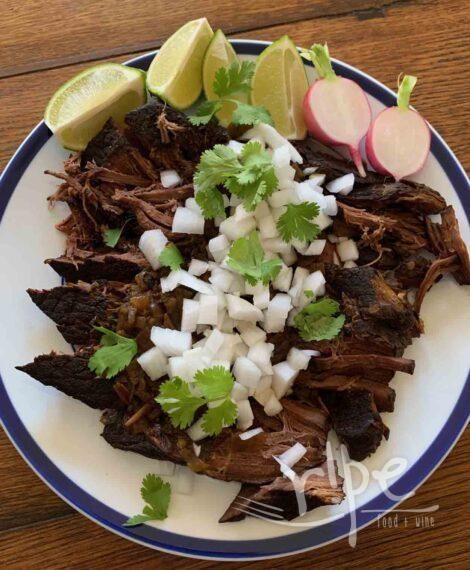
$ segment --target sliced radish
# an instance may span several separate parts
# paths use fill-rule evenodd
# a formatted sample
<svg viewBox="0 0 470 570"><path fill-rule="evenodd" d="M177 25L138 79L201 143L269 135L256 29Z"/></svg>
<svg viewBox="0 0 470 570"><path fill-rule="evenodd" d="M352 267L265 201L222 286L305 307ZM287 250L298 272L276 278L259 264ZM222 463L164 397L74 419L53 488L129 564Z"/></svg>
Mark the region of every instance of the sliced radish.
<svg viewBox="0 0 470 570"><path fill-rule="evenodd" d="M141 236L139 242L139 248L147 259L154 270L155 270L161 267L159 259L160 255L167 244L168 240L162 231L158 229L154 230L149 230L144 232Z"/></svg>
<svg viewBox="0 0 470 570"><path fill-rule="evenodd" d="M151 380L156 380L167 374L168 366L168 359L158 347L153 347L137 358L137 361L141 367Z"/></svg>
<svg viewBox="0 0 470 570"><path fill-rule="evenodd" d="M418 112L410 108L409 103L410 97L417 80L414 76L405 75L399 86L397 100L397 106L383 110L374 120L367 135L366 144L366 151L369 160L374 169L383 174L393 176L397 181L418 171L422 168L428 156L430 149L431 137L428 125Z"/></svg>
<svg viewBox="0 0 470 570"><path fill-rule="evenodd" d="M315 81L306 93L303 104L304 115L307 126L312 135L322 142L328 144L346 146L360 174L364 177L365 173L359 149L359 144L366 134L371 121L371 109L366 95L359 85L353 81L336 75L332 66L327 45L314 44L308 53L315 66L319 79Z"/></svg>

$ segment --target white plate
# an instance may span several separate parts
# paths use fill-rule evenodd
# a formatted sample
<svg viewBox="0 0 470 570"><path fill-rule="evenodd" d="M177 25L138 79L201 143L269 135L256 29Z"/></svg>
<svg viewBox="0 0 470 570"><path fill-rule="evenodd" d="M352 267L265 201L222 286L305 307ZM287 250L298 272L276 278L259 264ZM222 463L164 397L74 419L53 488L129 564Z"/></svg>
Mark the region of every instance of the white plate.
<svg viewBox="0 0 470 570"><path fill-rule="evenodd" d="M24 291L28 288L49 288L60 284L60 278L42 261L63 252L63 237L53 226L63 218L65 210L59 205L53 210L47 209L46 197L54 192L57 181L42 174L45 169L60 170L67 154L50 135L42 122L22 144L0 179L0 258L3 264L0 279L0 312L2 319L0 334L0 413L5 429L23 457L52 489L78 510L112 531L142 544L187 556L222 559L254 559L285 555L317 547L348 534L353 512L359 528L373 521L379 513L394 507L400 499L387 497L373 477L352 505L348 500L336 507L322 507L289 524L276 524L255 519L226 524L216 522L238 491L238 484L220 482L198 475L192 495L173 495L168 520L129 529L121 526L127 517L140 512L142 505L139 492L142 476L155 470L156 461L141 456L113 449L100 436L100 413L37 382L14 369L16 365L29 362L37 355L54 350L70 351L53 323L35 307ZM395 413L383 416L392 433L374 455L363 463L369 472L382 469L390 458L402 457L407 467L387 484L400 498L419 486L451 449L468 418L469 387L470 289L458 286L452 279L444 279L431 290L424 303L422 313L426 334L407 349L405 356L416 359L416 373L411 377L398 373L392 383L397 392ZM464 240L470 244L468 217L470 198L469 181L456 158L437 133L432 131L432 155L417 179L437 189L456 210ZM370 77L340 62L335 62L338 72L357 81L369 95L374 113L396 101L393 93ZM260 53L267 43L235 40L233 44L237 52L248 58ZM146 68L155 54L149 54L129 62L136 67ZM358 485L361 479L356 472L352 484Z"/></svg>

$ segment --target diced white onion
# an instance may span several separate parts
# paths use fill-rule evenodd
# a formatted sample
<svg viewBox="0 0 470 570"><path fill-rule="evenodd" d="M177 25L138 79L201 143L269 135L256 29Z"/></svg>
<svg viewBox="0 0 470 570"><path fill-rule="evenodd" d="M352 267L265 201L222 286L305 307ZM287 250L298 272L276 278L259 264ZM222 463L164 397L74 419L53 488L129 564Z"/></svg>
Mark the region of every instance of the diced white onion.
<svg viewBox="0 0 470 570"><path fill-rule="evenodd" d="M184 270L179 270L179 283L184 286L203 294L210 295L214 294L212 287L207 283Z"/></svg>
<svg viewBox="0 0 470 570"><path fill-rule="evenodd" d="M156 380L167 374L168 364L168 359L158 347L153 347L145 352L137 358L137 362L152 381Z"/></svg>
<svg viewBox="0 0 470 570"><path fill-rule="evenodd" d="M290 366L295 370L307 370L311 355L307 354L307 351L298 349L293 346L289 351L287 357L287 361Z"/></svg>
<svg viewBox="0 0 470 570"><path fill-rule="evenodd" d="M233 375L237 381L248 389L249 396L253 396L262 374L261 370L248 358L241 356L236 359L232 371Z"/></svg>
<svg viewBox="0 0 470 570"><path fill-rule="evenodd" d="M325 174L315 173L311 175L309 175L309 180L310 180L317 186L322 186L324 182L326 177Z"/></svg>
<svg viewBox="0 0 470 570"><path fill-rule="evenodd" d="M234 382L234 384L232 389L231 396L232 400L237 401L235 402L248 399L249 395L248 388L238 382Z"/></svg>
<svg viewBox="0 0 470 570"><path fill-rule="evenodd" d="M240 320L252 322L263 320L263 314L261 310L244 299L235 296L230 294L226 295L228 313L230 317L236 320Z"/></svg>
<svg viewBox="0 0 470 570"><path fill-rule="evenodd" d="M245 145L242 143L236 140L230 140L227 146L233 150L237 155L240 154L243 149Z"/></svg>
<svg viewBox="0 0 470 570"><path fill-rule="evenodd" d="M255 219L257 223L260 233L261 239L267 239L276 237L278 234L278 232L274 218L268 205L265 201L264 201L259 204L254 212Z"/></svg>
<svg viewBox="0 0 470 570"><path fill-rule="evenodd" d="M221 223L219 228L220 232L226 236L229 240L234 241L249 234L252 230L256 228L256 222L253 216L248 217L242 220L236 219L235 216L232 216L227 218Z"/></svg>
<svg viewBox="0 0 470 570"><path fill-rule="evenodd" d="M211 275L209 281L218 289L223 292L227 292L231 290L232 285L235 279L235 275L229 271L218 267L214 267L211 271Z"/></svg>
<svg viewBox="0 0 470 570"><path fill-rule="evenodd" d="M282 292L286 292L290 289L293 273L293 269L285 264L283 262L280 272L276 278L273 282L273 288Z"/></svg>
<svg viewBox="0 0 470 570"><path fill-rule="evenodd" d="M154 326L151 331L151 341L167 356L181 356L185 351L190 349L192 341L191 334L192 333L179 331L171 329Z"/></svg>
<svg viewBox="0 0 470 570"><path fill-rule="evenodd" d="M311 242L305 253L306 257L307 256L321 255L324 249L326 244L326 240L324 239L319 239Z"/></svg>
<svg viewBox="0 0 470 570"><path fill-rule="evenodd" d="M304 176L308 176L316 172L318 168L319 167L307 167L303 169L303 172Z"/></svg>
<svg viewBox="0 0 470 570"><path fill-rule="evenodd" d="M353 190L355 178L353 173L350 173L329 182L326 186L327 190L333 194L338 193L343 195L347 195Z"/></svg>
<svg viewBox="0 0 470 570"><path fill-rule="evenodd" d="M205 350L214 355L218 353L222 347L225 341L225 336L222 332L217 329L213 329L208 336L204 346Z"/></svg>
<svg viewBox="0 0 470 570"><path fill-rule="evenodd" d="M240 430L244 431L248 429L253 424L254 416L252 411L251 406L248 400L243 400L236 402L238 413L237 426Z"/></svg>
<svg viewBox="0 0 470 570"><path fill-rule="evenodd" d="M346 268L353 268L357 267L357 265L354 260L353 262L352 260L344 263L343 267Z"/></svg>
<svg viewBox="0 0 470 570"><path fill-rule="evenodd" d="M307 452L307 450L301 443L297 442L294 445L277 457L279 461L292 468Z"/></svg>
<svg viewBox="0 0 470 570"><path fill-rule="evenodd" d="M319 227L321 231L333 224L333 220L327 215L323 212L319 212L321 213L315 218L315 222Z"/></svg>
<svg viewBox="0 0 470 570"><path fill-rule="evenodd" d="M350 239L337 244L336 249L339 256L342 262L352 261L356 261L359 257L359 251L355 241Z"/></svg>
<svg viewBox="0 0 470 570"><path fill-rule="evenodd" d="M212 256L217 263L221 263L224 259L228 253L230 248L230 243L225 235L221 234L216 237L209 240L208 244L208 248Z"/></svg>
<svg viewBox="0 0 470 570"><path fill-rule="evenodd" d="M188 436L193 440L191 441L199 441L207 437L208 435L202 428L203 419L202 417L194 423L187 431Z"/></svg>
<svg viewBox="0 0 470 570"><path fill-rule="evenodd" d="M287 145L290 153L291 161L301 164L303 160L300 154L290 142L285 138L272 126L264 123L256 125L243 134L241 138L244 140L249 140L254 137L261 137L272 149L276 149L285 145Z"/></svg>
<svg viewBox="0 0 470 570"><path fill-rule="evenodd" d="M260 381L259 381L255 391L255 395L264 392L269 389L271 388L272 382L272 375L266 375L261 377Z"/></svg>
<svg viewBox="0 0 470 570"><path fill-rule="evenodd" d="M162 231L158 229L154 230L149 230L144 232L141 236L139 242L139 248L147 259L154 270L155 270L161 267L159 258L168 241L166 237Z"/></svg>
<svg viewBox="0 0 470 570"><path fill-rule="evenodd" d="M185 203L185 207L191 210L200 215L202 215L202 211L200 207L197 203L194 197L190 197L186 199Z"/></svg>
<svg viewBox="0 0 470 570"><path fill-rule="evenodd" d="M188 273L190 273L190 274L198 277L202 275L207 272L209 268L209 264L206 262L196 259L192 259L189 265L188 269Z"/></svg>
<svg viewBox="0 0 470 570"><path fill-rule="evenodd" d="M180 184L182 180L178 173L174 170L164 170L160 172L161 183L164 188L171 188L176 186Z"/></svg>
<svg viewBox="0 0 470 570"><path fill-rule="evenodd" d="M171 484L171 490L177 494L188 495L192 494L194 488L195 480L195 474L187 466L177 465L175 475L172 479Z"/></svg>
<svg viewBox="0 0 470 570"><path fill-rule="evenodd" d="M287 294L277 293L269 303L265 313L264 328L266 332L280 332L284 330L289 311L292 307L291 297Z"/></svg>
<svg viewBox="0 0 470 570"><path fill-rule="evenodd" d="M299 370L292 367L286 360L273 366L273 373L272 388L278 400L281 400L287 393L292 386L299 373Z"/></svg>
<svg viewBox="0 0 470 570"><path fill-rule="evenodd" d="M274 416L278 414L282 411L282 405L276 397L274 393L272 393L267 401L264 406L264 410L267 416Z"/></svg>
<svg viewBox="0 0 470 570"><path fill-rule="evenodd" d="M247 357L253 362L257 365L264 375L272 375L271 356L275 346L271 343L259 342L254 345L250 347Z"/></svg>
<svg viewBox="0 0 470 570"><path fill-rule="evenodd" d="M183 356L176 356L168 359L168 376L173 377L177 376L187 381L193 380L189 375Z"/></svg>
<svg viewBox="0 0 470 570"><path fill-rule="evenodd" d="M249 347L253 346L259 342L266 342L267 335L265 331L255 325L255 324L244 321L238 321L236 326L240 333L242 339L245 344Z"/></svg>
<svg viewBox="0 0 470 570"><path fill-rule="evenodd" d="M247 440L252 438L259 434L264 432L264 430L260 427L249 430L239 434L240 439L243 440Z"/></svg>
<svg viewBox="0 0 470 570"><path fill-rule="evenodd" d="M326 280L323 274L319 269L309 275L303 282L303 291L309 290L312 291L315 297L322 296L325 294L325 288Z"/></svg>
<svg viewBox="0 0 470 570"><path fill-rule="evenodd" d="M199 304L200 306L198 318L198 324L217 325L218 317L218 299L217 295L201 295L199 299Z"/></svg>
<svg viewBox="0 0 470 570"><path fill-rule="evenodd" d="M195 332L197 327L200 310L200 303L191 299L184 299L183 302L182 313L181 326L181 330L189 332Z"/></svg>
<svg viewBox="0 0 470 570"><path fill-rule="evenodd" d="M323 197L324 203L323 211L326 215L331 216L336 216L338 212L338 206L336 201L336 197L331 195L328 195Z"/></svg>
<svg viewBox="0 0 470 570"><path fill-rule="evenodd" d="M284 189L273 193L268 199L269 205L273 208L279 208L288 204L292 201L294 194L292 189Z"/></svg>
<svg viewBox="0 0 470 570"><path fill-rule="evenodd" d="M172 225L172 231L175 233L180 233L202 235L204 234L204 227L205 221L202 215L186 207L178 207L175 212Z"/></svg>

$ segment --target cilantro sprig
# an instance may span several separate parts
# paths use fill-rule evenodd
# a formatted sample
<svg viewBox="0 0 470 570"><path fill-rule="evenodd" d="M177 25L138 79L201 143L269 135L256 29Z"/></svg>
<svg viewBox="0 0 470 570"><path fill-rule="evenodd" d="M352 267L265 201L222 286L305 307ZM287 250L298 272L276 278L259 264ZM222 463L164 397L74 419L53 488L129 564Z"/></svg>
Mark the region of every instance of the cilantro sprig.
<svg viewBox="0 0 470 570"><path fill-rule="evenodd" d="M120 239L125 226L125 224L120 228L109 228L103 231L103 242L108 246L112 248L116 247Z"/></svg>
<svg viewBox="0 0 470 570"><path fill-rule="evenodd" d="M227 190L240 198L246 211L253 211L259 203L269 197L278 186L278 182L271 157L257 140L245 144L239 156L229 147L222 145L215 145L213 149L205 151L202 155L195 174L194 180L198 190L196 194L196 201L201 208L203 215L206 219L225 215L222 193L216 188L223 185Z"/></svg>
<svg viewBox="0 0 470 570"><path fill-rule="evenodd" d="M254 285L260 281L265 285L267 285L276 278L280 271L282 266L282 261L278 258L266 260L264 256L264 252L260 240L259 235L256 231L252 231L248 236L237 239L232 245L228 255L227 264L230 268L242 275L249 284Z"/></svg>
<svg viewBox="0 0 470 570"><path fill-rule="evenodd" d="M254 62L242 61L244 62L233 62L229 68L222 67L217 70L214 78L213 89L218 98L210 101L206 101L200 105L195 114L189 117L190 122L197 126L204 125L210 122L222 108L225 103L230 103L233 109L231 122L236 125L254 125L260 123L264 123L273 124L272 117L266 108L241 102L232 97L240 93L249 93L251 90L251 81L254 74L255 66Z"/></svg>
<svg viewBox="0 0 470 570"><path fill-rule="evenodd" d="M143 478L141 489L141 496L145 503L142 514L136 515L131 517L125 522L123 526L135 526L151 520L162 520L166 519L171 495L171 487L169 483L162 480L159 476L149 473Z"/></svg>
<svg viewBox="0 0 470 570"><path fill-rule="evenodd" d="M345 322L345 315L339 314L340 310L340 306L338 302L328 297L325 297L320 300L313 302L308 305L299 313L294 317L294 326L297 328L302 339L306 341L313 341L330 340L336 337L340 332Z"/></svg>
<svg viewBox="0 0 470 570"><path fill-rule="evenodd" d="M101 346L93 355L89 360L88 367L94 372L108 379L112 378L127 367L138 352L138 347L135 340L118 334L111 330L104 327L99 326L94 329L103 334L100 342Z"/></svg>
<svg viewBox="0 0 470 570"><path fill-rule="evenodd" d="M183 256L175 244L169 243L163 250L160 254L159 259L160 263L165 267L169 267L172 271L176 271L180 268L184 261Z"/></svg>
<svg viewBox="0 0 470 570"><path fill-rule="evenodd" d="M234 384L234 379L231 373L223 366L214 366L196 372L193 383L188 383L178 377L173 378L163 383L160 387L159 395L156 400L170 417L174 427L187 428L193 423L196 412L203 406L209 406L202 417L202 428L210 435L218 435L224 427L228 427L236 421L237 413L237 405L229 398Z"/></svg>
<svg viewBox="0 0 470 570"><path fill-rule="evenodd" d="M318 236L321 230L319 226L311 221L320 214L319 206L313 202L303 202L299 204L287 204L286 210L279 218L277 222L277 227L282 238L285 242L289 242L293 239L297 239L303 241L312 241Z"/></svg>

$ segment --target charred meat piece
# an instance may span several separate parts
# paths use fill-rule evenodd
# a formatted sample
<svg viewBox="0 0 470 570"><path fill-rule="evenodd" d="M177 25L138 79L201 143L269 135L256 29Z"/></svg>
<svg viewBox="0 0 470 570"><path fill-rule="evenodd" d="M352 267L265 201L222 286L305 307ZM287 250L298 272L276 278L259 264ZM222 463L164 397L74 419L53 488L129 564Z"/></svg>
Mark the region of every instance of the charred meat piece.
<svg viewBox="0 0 470 570"><path fill-rule="evenodd" d="M98 378L88 367L88 357L73 355L61 355L53 353L36 357L32 363L16 368L24 372L45 385L54 387L67 395L79 400L89 406L96 409L114 408L119 409L123 405L113 388L113 383L109 380Z"/></svg>
<svg viewBox="0 0 470 570"><path fill-rule="evenodd" d="M402 260L393 270L383 272L384 278L394 291L401 290L405 291L409 289L418 288L423 280L431 264L431 259L418 255Z"/></svg>
<svg viewBox="0 0 470 570"><path fill-rule="evenodd" d="M343 479L335 473L336 481L332 484L327 473L327 467L325 463L316 469L302 480L301 491L298 499L293 483L286 478L278 477L269 484L260 486L245 484L218 522L233 522L241 520L251 513L255 516L276 520L291 520L306 512L321 506L341 503L344 498L343 485Z"/></svg>
<svg viewBox="0 0 470 570"><path fill-rule="evenodd" d="M128 128L127 134L131 141L138 145L143 151L158 168L171 168L177 170L182 177L189 179L192 174L201 154L218 143L223 144L229 141L229 136L225 128L212 123L205 126L193 126L184 113L174 110L158 100L154 99L146 105L128 114L125 119Z"/></svg>
<svg viewBox="0 0 470 570"><path fill-rule="evenodd" d="M340 440L347 446L350 457L354 460L361 461L373 453L381 443L383 437L388 438L389 430L383 423L371 393L367 391L337 391L324 394L323 399L330 412L334 429Z"/></svg>
<svg viewBox="0 0 470 570"><path fill-rule="evenodd" d="M318 172L326 175L326 182L350 173L355 173L355 184L363 185L368 184L378 184L383 183L384 177L374 172L366 171L366 177L361 177L357 172L355 165L349 160L343 157L338 153L320 143L310 136L305 139L293 142L295 146L304 159L304 162L301 168L314 167L318 168Z"/></svg>
<svg viewBox="0 0 470 570"><path fill-rule="evenodd" d="M461 267L458 256L456 254L452 254L445 257L439 258L432 262L418 290L415 301L415 311L419 313L426 294L441 277L447 273L456 273Z"/></svg>
<svg viewBox="0 0 470 570"><path fill-rule="evenodd" d="M143 157L137 148L133 147L129 142L120 128L111 118L105 124L102 129L88 144L81 157L81 165L83 169L88 163L92 163L99 167L104 167L108 169L119 173L136 176L150 181L156 178L156 174L151 164L148 160Z"/></svg>
<svg viewBox="0 0 470 570"><path fill-rule="evenodd" d="M51 259L45 261L62 277L69 282L75 282L79 281L92 282L96 280L102 279L125 282L131 281L137 273L150 268L149 264L143 255L136 248L135 251L120 253L105 253L81 251L75 253L75 257L70 257L66 255Z"/></svg>
<svg viewBox="0 0 470 570"><path fill-rule="evenodd" d="M338 195L338 200L356 208L363 208L369 211L381 211L385 209L398 207L412 212L424 214L436 214L442 211L446 206L445 201L439 193L423 184L408 182L389 182L391 183L374 184L363 186L353 190L349 195L345 196Z"/></svg>
<svg viewBox="0 0 470 570"><path fill-rule="evenodd" d="M105 317L107 300L103 295L78 285L56 287L50 290L37 290L29 289L28 293L35 304L57 324L57 328L67 342L78 345L90 345L96 342L99 336L93 328L93 324L102 324Z"/></svg>

